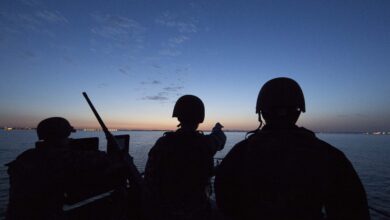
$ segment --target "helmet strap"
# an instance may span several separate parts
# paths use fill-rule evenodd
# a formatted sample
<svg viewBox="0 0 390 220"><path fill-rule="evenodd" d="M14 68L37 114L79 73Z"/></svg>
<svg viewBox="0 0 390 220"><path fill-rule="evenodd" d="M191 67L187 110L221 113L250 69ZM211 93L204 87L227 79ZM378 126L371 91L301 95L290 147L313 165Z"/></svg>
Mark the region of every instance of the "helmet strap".
<svg viewBox="0 0 390 220"><path fill-rule="evenodd" d="M261 117L261 113L258 113L258 120L260 123L258 127L254 130L247 132L247 135L246 133L245 138L248 138L249 135L254 134L261 130L261 129L264 124Z"/></svg>

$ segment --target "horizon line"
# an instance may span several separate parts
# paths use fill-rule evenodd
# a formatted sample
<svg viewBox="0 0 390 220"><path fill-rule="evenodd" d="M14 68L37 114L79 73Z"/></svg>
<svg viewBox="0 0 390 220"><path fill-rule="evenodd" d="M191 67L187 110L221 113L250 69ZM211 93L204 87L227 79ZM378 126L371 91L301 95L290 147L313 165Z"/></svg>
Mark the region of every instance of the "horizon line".
<svg viewBox="0 0 390 220"><path fill-rule="evenodd" d="M358 134L366 134L377 133L379 133L377 132L390 134L390 131L381 131L377 130L379 131L312 131L315 133L331 133ZM152 129L132 128L133 129L127 128L110 128L108 129L112 132L123 131L173 131L177 129ZM0 126L2 128L1 130L11 131L14 130L36 130L36 127L24 127L18 126L14 127L4 126ZM102 129L100 128L75 128L76 131L83 131L87 132L102 131ZM249 130L243 129L225 129L222 131L227 132L248 132L252 130L254 129L247 129ZM201 130L203 129L197 129L200 131L210 132L212 130L210 129Z"/></svg>

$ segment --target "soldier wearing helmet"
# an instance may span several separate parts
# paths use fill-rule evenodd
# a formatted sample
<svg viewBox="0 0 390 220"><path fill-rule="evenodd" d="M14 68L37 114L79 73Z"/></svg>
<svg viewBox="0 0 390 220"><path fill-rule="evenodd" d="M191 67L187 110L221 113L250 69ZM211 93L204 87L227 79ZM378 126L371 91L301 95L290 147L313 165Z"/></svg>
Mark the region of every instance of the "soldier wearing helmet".
<svg viewBox="0 0 390 220"><path fill-rule="evenodd" d="M164 211L162 215L161 219L209 219L211 213L210 202L206 193L206 189L209 183L209 180L213 173L213 157L216 152L224 147L226 137L221 129L221 125L218 122L209 135L205 135L201 132L197 131L198 125L204 121L205 113L204 104L198 97L191 95L184 95L178 99L174 107L173 113L172 117L176 117L180 124L178 125L179 129L174 132L166 132L155 144L150 151L145 170L145 180L152 190L157 200L161 205Z"/></svg>
<svg viewBox="0 0 390 220"><path fill-rule="evenodd" d="M256 108L260 124L258 129L250 133L251 135L234 146L221 163L217 172L215 182L216 198L218 206L224 214L232 219L266 219L270 220L289 219L311 220L324 219L353 219L365 220L370 219L365 191L361 182L351 163L341 151L316 137L313 131L295 125L301 113L306 111L303 93L297 82L289 78L280 77L271 80L264 84L259 93ZM266 124L262 127L263 123L263 118Z"/></svg>
<svg viewBox="0 0 390 220"><path fill-rule="evenodd" d="M39 140L59 140L68 138L72 132L76 132L76 131L70 124L66 119L59 117L52 117L43 120L38 124L37 129L37 133Z"/></svg>
<svg viewBox="0 0 390 220"><path fill-rule="evenodd" d="M90 189L99 187L103 182L108 185L116 183L120 178L122 165L117 163L112 156L100 151L78 150L69 147L69 136L75 130L66 119L59 117L52 117L42 120L37 127L37 132L39 141L35 148L29 149L24 152L11 162L7 164L10 182L9 201L6 218L8 220L41 219L39 220L60 219L66 218L64 216L63 207L65 199L65 194L80 186Z"/></svg>

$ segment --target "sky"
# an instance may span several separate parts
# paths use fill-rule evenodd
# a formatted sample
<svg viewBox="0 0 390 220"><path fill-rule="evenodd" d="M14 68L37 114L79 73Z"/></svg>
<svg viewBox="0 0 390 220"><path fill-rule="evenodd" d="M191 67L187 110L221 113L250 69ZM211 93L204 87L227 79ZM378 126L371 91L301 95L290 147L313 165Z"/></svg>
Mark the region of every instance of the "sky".
<svg viewBox="0 0 390 220"><path fill-rule="evenodd" d="M305 95L306 111L299 119L298 125L320 132L390 131L390 30L390 0L361 1L357 0L299 1L267 1L177 0L78 1L2 0L0 6L0 126L35 127L40 120L53 116L64 116L77 128L94 128L99 126L82 95L86 91L109 128L176 130L177 120L171 117L174 104L181 95L192 94L202 98L206 108L206 118L200 129L209 130L216 122L220 122L229 130L251 130L258 126L255 104L260 87L270 79L283 76L295 79L300 85Z"/></svg>

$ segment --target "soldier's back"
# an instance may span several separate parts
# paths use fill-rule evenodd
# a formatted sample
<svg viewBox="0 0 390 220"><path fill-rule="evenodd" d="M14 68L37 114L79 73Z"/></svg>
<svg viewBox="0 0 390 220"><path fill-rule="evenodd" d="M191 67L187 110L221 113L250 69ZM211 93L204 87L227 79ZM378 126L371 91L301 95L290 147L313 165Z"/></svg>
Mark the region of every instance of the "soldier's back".
<svg viewBox="0 0 390 220"><path fill-rule="evenodd" d="M196 132L169 132L159 139L149 153L149 159L146 168L145 178L148 183L154 190L167 214L166 219L205 219L209 213L209 203L205 191L206 186L209 184L209 179L212 173L213 165L213 153L211 144L208 139L203 134Z"/></svg>
<svg viewBox="0 0 390 220"><path fill-rule="evenodd" d="M38 149L34 148L26 151L19 155L15 160L8 164L8 172L10 179L10 198L7 213L8 219L49 219L54 217L59 218L62 209L63 195L63 178L59 178L61 172L58 172L61 168L60 164L54 158L59 158L60 152L49 149Z"/></svg>
<svg viewBox="0 0 390 220"><path fill-rule="evenodd" d="M160 173L162 180L162 189L168 191L163 194L173 197L176 195L180 197L186 197L182 193L192 194L196 194L203 191L211 174L212 168L212 154L209 146L203 135L195 133L169 133L162 137L151 152L161 158L159 165L161 166Z"/></svg>
<svg viewBox="0 0 390 220"><path fill-rule="evenodd" d="M365 195L362 185L351 164L342 152L315 137L314 133L301 127L290 130L265 130L258 132L235 146L222 163L216 178L217 201L225 211L231 215L241 219L323 219L323 207L325 207L328 217L337 216L357 216L361 214L354 214L353 207L364 207ZM354 204L355 199L360 204Z"/></svg>
<svg viewBox="0 0 390 220"><path fill-rule="evenodd" d="M10 198L7 213L8 219L61 219L63 214L62 208L65 201L64 193L81 189L93 189L105 184L111 180L104 181L102 170L110 166L110 162L105 153L99 152L73 150L65 148L58 148L51 146L43 146L25 151L9 164L8 172L10 179Z"/></svg>
<svg viewBox="0 0 390 220"><path fill-rule="evenodd" d="M263 132L254 136L248 140L248 148L245 154L245 159L242 170L244 183L243 192L245 203L249 204L249 207L256 207L256 209L249 208L246 212L247 217L259 215L271 219L283 219L287 217L290 219L322 219L321 209L330 189L334 167L332 160L337 160L337 157L343 156L341 152L316 138L311 132L303 130L297 130L293 131L275 131Z"/></svg>

